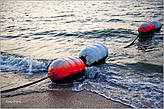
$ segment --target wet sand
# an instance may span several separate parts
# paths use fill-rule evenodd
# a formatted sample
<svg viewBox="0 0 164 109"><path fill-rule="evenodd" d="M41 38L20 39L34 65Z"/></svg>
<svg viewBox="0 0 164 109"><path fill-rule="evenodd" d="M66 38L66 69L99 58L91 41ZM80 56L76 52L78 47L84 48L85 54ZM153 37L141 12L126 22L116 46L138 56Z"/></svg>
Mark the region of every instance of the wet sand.
<svg viewBox="0 0 164 109"><path fill-rule="evenodd" d="M69 90L65 90L61 91L49 92L37 93L33 93L25 95L20 95L1 99L1 108L129 108L131 107L109 100L101 96L94 93L89 92L85 91L77 92L73 92Z"/></svg>

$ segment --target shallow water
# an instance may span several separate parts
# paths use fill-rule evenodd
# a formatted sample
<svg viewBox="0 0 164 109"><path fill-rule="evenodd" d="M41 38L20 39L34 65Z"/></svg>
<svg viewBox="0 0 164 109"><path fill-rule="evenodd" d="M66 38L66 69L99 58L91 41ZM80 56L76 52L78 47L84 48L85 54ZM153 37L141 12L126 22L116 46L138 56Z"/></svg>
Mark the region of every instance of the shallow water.
<svg viewBox="0 0 164 109"><path fill-rule="evenodd" d="M138 34L137 29L142 23L155 20L163 21L163 1L161 0L153 1L155 0L146 0L141 2L137 1L117 1L113 0L111 1L70 1L66 2L62 1L48 1L44 2L40 1L19 1L15 2L7 1L1 1L0 4L1 9L0 12L0 24L1 52L1 88L2 90L18 86L28 82L34 81L47 75L47 67L52 60L65 57L77 57L82 49L89 45L100 42L107 46L109 50L107 59L105 64L86 68L86 75L78 80L76 80L71 84L57 85L53 85L49 79L42 82L10 93L2 94L2 97L13 96L21 94L27 94L33 92L39 92L61 90L68 87L72 87L72 91L80 91L85 90L93 92L103 96L108 99L120 102L134 107L145 108L147 107L152 108L163 108L163 26L160 32L154 33L152 38L144 41L138 41L132 46L128 48L122 48L132 42L137 35Z"/></svg>

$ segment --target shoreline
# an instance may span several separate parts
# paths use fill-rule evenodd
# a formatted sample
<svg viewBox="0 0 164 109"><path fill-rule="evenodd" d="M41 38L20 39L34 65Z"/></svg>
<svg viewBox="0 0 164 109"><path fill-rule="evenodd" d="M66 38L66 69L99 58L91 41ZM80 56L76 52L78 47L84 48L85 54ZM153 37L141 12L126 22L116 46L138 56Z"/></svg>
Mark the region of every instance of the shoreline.
<svg viewBox="0 0 164 109"><path fill-rule="evenodd" d="M106 99L106 98L97 94L90 92L83 90L85 91L77 92L73 92L70 90L62 90L53 92L55 91L53 91L40 93L33 93L25 95L20 95L11 97L1 98L1 108L132 108L132 107L125 105L121 103Z"/></svg>

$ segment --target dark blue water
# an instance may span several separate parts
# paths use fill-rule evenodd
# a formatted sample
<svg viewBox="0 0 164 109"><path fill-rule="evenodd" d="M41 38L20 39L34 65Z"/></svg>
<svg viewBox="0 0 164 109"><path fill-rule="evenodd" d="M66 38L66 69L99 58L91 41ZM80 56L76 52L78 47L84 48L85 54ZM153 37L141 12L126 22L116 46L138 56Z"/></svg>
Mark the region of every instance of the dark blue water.
<svg viewBox="0 0 164 109"><path fill-rule="evenodd" d="M18 86L38 79L47 76L47 69L50 62L56 59L66 57L77 57L82 49L89 45L96 43L102 43L108 47L108 52L109 56L107 58L106 63L96 66L86 67L86 74L82 78L75 80L72 84L56 85L56 83L52 89L53 84L49 79L35 85L21 89L8 93L2 94L2 97L7 97L36 92L63 90L63 87L70 86L72 91L79 91L86 90L101 95L108 99L120 102L133 107L142 108L163 108L163 28L158 32L153 34L153 38L143 41L137 40L134 45L128 48L122 48L132 42L138 34L137 29L142 23L149 21L158 20L163 23L163 0L127 1L118 1L112 0L110 1L45 1L19 1L15 2L9 1L0 1L0 27L1 49L1 90L2 90Z"/></svg>

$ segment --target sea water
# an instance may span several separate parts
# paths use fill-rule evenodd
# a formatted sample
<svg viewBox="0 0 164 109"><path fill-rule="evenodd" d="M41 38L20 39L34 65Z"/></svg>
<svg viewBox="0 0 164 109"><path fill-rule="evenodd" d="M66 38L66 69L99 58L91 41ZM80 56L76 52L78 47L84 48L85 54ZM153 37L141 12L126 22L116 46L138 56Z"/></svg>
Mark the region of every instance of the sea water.
<svg viewBox="0 0 164 109"><path fill-rule="evenodd" d="M0 28L1 50L1 90L3 90L19 86L39 79L47 76L47 69L51 61L59 58L70 57L78 57L80 51L87 46L96 43L102 43L108 47L108 56L105 63L97 66L87 67L85 75L80 79L73 81L72 85L71 85L72 91L79 91L86 90L102 96L110 100L116 101L137 108L163 108L163 27L159 32L152 34L153 37L144 41L137 40L134 45L128 48L122 48L132 42L138 34L137 29L142 23L149 21L158 20L163 23L163 0L126 1L123 0L119 1L115 0L105 1L9 1L1 0L0 3L1 10L0 11ZM58 84L51 83L50 78L40 83L24 88L11 92L2 94L1 97L7 97L36 92L43 92L48 91L63 90L63 85L67 86L71 84L64 84L56 87L54 86Z"/></svg>

